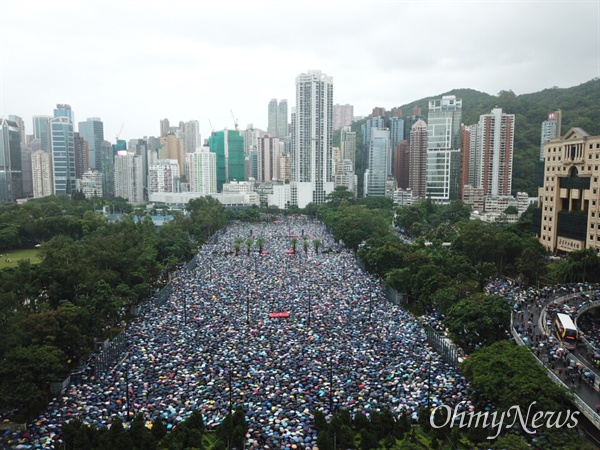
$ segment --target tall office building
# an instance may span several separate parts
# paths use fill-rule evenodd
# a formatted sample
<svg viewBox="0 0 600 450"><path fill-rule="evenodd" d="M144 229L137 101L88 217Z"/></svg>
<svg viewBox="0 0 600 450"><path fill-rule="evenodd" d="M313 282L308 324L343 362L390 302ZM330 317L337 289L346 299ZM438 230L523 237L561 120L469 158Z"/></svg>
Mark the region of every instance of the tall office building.
<svg viewBox="0 0 600 450"><path fill-rule="evenodd" d="M207 195L217 193L216 157L216 154L211 152L206 148L199 149L195 152L186 154L185 159L186 163L185 168L190 192L195 192Z"/></svg>
<svg viewBox="0 0 600 450"><path fill-rule="evenodd" d="M310 71L299 75L296 79L296 103L293 136L292 163L292 203L303 209L310 202L317 204L323 203L334 188L332 168L333 96L333 79L319 71Z"/></svg>
<svg viewBox="0 0 600 450"><path fill-rule="evenodd" d="M580 128L571 128L562 136L545 143L544 148L545 167L544 172L544 185L538 191L538 209L534 211L533 222L537 227L541 244L551 253L568 252L592 248L600 252L600 136L591 136Z"/></svg>
<svg viewBox="0 0 600 450"><path fill-rule="evenodd" d="M58 115L50 121L51 135L53 178L54 185L53 191L55 195L75 193L76 187L76 176L75 153L73 123L70 117L72 117L70 108L57 108L54 112ZM59 107L64 105L58 105Z"/></svg>
<svg viewBox="0 0 600 450"><path fill-rule="evenodd" d="M257 175L256 180L260 182L267 182L279 178L280 146L279 138L266 135L258 139L257 156Z"/></svg>
<svg viewBox="0 0 600 450"><path fill-rule="evenodd" d="M0 201L5 202L12 202L22 197L22 172L21 149L21 138L18 124L13 120L0 119Z"/></svg>
<svg viewBox="0 0 600 450"><path fill-rule="evenodd" d="M425 121L425 118L422 113L422 109L418 106L414 106L412 111L412 115L405 118L404 123L405 128L404 133L405 139L409 141L410 145L410 135L413 125L419 120Z"/></svg>
<svg viewBox="0 0 600 450"><path fill-rule="evenodd" d="M481 181L477 187L483 187L485 195L500 196L511 195L514 136L514 129L515 115L503 113L501 108L494 108L490 114L481 115L478 125L477 140L479 161L476 169L479 174Z"/></svg>
<svg viewBox="0 0 600 450"><path fill-rule="evenodd" d="M344 105L336 104L333 107L333 130L335 131L350 126L353 120L354 112L353 105L347 104Z"/></svg>
<svg viewBox="0 0 600 450"><path fill-rule="evenodd" d="M194 153L198 148L202 147L199 125L199 122L196 120L191 120L184 123L183 139L184 153Z"/></svg>
<svg viewBox="0 0 600 450"><path fill-rule="evenodd" d="M76 179L81 179L84 172L90 169L89 158L89 144L78 132L74 132L74 147L75 169L75 175Z"/></svg>
<svg viewBox="0 0 600 450"><path fill-rule="evenodd" d="M409 154L410 163L409 178L409 188L411 189L413 197L420 198L425 198L427 194L426 190L427 184L427 140L428 136L427 129L427 124L422 120L418 120L413 126L410 133Z"/></svg>
<svg viewBox="0 0 600 450"><path fill-rule="evenodd" d="M225 130L213 133L209 139L209 147L210 151L216 154L217 178L217 188L218 192L222 192L223 184L234 180L241 181L245 181L245 168L244 145L244 140L239 131L224 129Z"/></svg>
<svg viewBox="0 0 600 450"><path fill-rule="evenodd" d="M52 195L53 193L53 182L52 173L51 154L43 151L44 150L38 150L32 153L32 174L33 196L35 198L39 198Z"/></svg>
<svg viewBox="0 0 600 450"><path fill-rule="evenodd" d="M349 126L346 126L341 129L340 139L341 159L343 160L347 159L352 161L353 167L353 171L355 166L356 158L356 132L353 132Z"/></svg>
<svg viewBox="0 0 600 450"><path fill-rule="evenodd" d="M385 196L386 181L391 172L391 161L390 132L388 129L371 129L371 140L369 148L368 163L369 174L368 177L368 183L365 183L366 189L366 195L371 196Z"/></svg>
<svg viewBox="0 0 600 450"><path fill-rule="evenodd" d="M17 125L19 130L20 140L21 149L25 148L27 144L27 139L24 121L23 120L20 116L14 115L9 115L8 120L15 122Z"/></svg>
<svg viewBox="0 0 600 450"><path fill-rule="evenodd" d="M114 159L114 196L123 198L129 202L134 204L138 204L144 202L144 192L142 172L142 158L134 153L123 150L119 150Z"/></svg>
<svg viewBox="0 0 600 450"><path fill-rule="evenodd" d="M278 134L277 124L278 102L276 98L271 99L268 105L268 115L267 134L273 136L277 136Z"/></svg>
<svg viewBox="0 0 600 450"><path fill-rule="evenodd" d="M36 116L33 116L33 131L34 139L38 139L40 142L42 152L43 151L50 154L51 152L51 135L50 120L54 117L45 115L40 115Z"/></svg>
<svg viewBox="0 0 600 450"><path fill-rule="evenodd" d="M427 125L428 129L427 196L437 201L444 202L459 199L461 134L460 129L462 117L462 100L452 95L429 101L428 120Z"/></svg>
<svg viewBox="0 0 600 450"><path fill-rule="evenodd" d="M562 110L558 110L548 114L548 118L542 123L541 128L540 153L540 161L544 161L544 147L545 143L553 139L557 138L561 136L562 116Z"/></svg>
<svg viewBox="0 0 600 450"><path fill-rule="evenodd" d="M104 130L103 123L100 118L97 117L87 118L85 122L79 122L78 125L79 134L88 142L88 153L89 165L84 169L100 170L102 158L101 151L101 147L104 140Z"/></svg>
<svg viewBox="0 0 600 450"><path fill-rule="evenodd" d="M109 141L103 141L100 148L101 160L101 171L103 175L103 195L106 197L111 198L115 196L115 157L117 151L125 151L127 145L120 145L117 147L121 150L116 150Z"/></svg>

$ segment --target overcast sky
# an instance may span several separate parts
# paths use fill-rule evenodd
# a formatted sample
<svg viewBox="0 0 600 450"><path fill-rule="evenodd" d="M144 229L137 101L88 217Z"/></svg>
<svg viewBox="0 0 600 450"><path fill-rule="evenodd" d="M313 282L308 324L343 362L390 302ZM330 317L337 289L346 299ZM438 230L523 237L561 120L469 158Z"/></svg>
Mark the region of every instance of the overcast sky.
<svg viewBox="0 0 600 450"><path fill-rule="evenodd" d="M174 126L180 121L198 120L203 140L210 134L209 119L215 129L233 128L232 110L242 129L249 123L264 130L267 126L267 106L270 98L287 99L290 107L295 105L295 77L302 72L318 69L334 78L334 103L354 105L354 115L368 115L374 105L389 108L458 88L471 88L494 95L505 89L519 94L535 92L555 86L563 88L575 86L600 76L600 1L479 1L475 2L379 1L242 1L122 0L116 1L0 0L0 116L15 114L24 118L28 135L32 132L31 116L44 114L51 115L57 102L71 104L77 122L90 117L102 117L106 139L112 141L124 122L122 140L159 134L159 121L167 117Z"/></svg>

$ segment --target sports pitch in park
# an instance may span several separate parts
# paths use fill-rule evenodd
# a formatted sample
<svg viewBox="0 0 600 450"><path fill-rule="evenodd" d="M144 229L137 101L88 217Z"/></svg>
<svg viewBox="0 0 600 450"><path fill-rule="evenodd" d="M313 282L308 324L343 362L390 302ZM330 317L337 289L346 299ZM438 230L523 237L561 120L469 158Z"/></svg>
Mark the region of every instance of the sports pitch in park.
<svg viewBox="0 0 600 450"><path fill-rule="evenodd" d="M39 249L25 249L23 250L5 251L0 254L0 270L9 267L17 267L19 261L29 259L32 264L36 264L40 261L39 256Z"/></svg>

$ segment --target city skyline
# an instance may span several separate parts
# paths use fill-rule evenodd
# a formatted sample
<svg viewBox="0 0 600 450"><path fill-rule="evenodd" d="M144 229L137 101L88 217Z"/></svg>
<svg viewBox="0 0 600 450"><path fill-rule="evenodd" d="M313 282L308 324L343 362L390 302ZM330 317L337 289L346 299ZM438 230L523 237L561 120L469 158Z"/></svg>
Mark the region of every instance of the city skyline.
<svg viewBox="0 0 600 450"><path fill-rule="evenodd" d="M460 88L471 88L494 95L503 90L511 90L518 95L555 87L568 88L600 76L599 7L598 2L540 3L470 3L468 8L457 8L457 3L405 2L375 2L380 8L365 8L357 3L329 2L319 6L323 14L318 18L295 2L239 3L231 1L226 9L219 5L175 2L168 9L158 2L145 2L142 10L137 2L44 2L3 0L0 4L0 116L17 115L24 119L27 134L33 134L32 116L51 114L55 103L69 103L76 112L75 123L97 116L105 123L105 138L113 142L122 125L121 140L160 135L159 121L166 117L173 122L198 120L201 137L206 138L212 129L234 128L234 116L242 130L251 122L255 128L267 130L267 104L271 98L287 99L293 108L295 75L317 69L332 77L336 87L333 103L354 105L354 115L366 117L374 106L390 108ZM57 60L38 45L44 42L65 42L75 70L64 72L64 59ZM274 61L266 71L243 69L266 59ZM509 27L489 30L492 18L494 23L510 23ZM576 7L578 12L578 21L563 20ZM93 17L99 29L90 33L87 18ZM547 30L559 30L570 39L559 39ZM379 44L393 40L399 44L393 47ZM442 36L446 47L441 51L438 44ZM451 23L453 33L443 34ZM292 12L297 20L287 20Z"/></svg>

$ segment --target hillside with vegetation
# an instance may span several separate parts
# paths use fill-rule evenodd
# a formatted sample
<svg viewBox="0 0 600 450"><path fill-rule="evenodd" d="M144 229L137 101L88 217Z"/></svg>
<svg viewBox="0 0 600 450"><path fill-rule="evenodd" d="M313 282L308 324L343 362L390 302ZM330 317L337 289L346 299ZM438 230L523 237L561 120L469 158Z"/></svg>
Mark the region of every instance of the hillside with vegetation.
<svg viewBox="0 0 600 450"><path fill-rule="evenodd" d="M513 171L513 193L526 191L530 196L537 196L537 187L534 181L534 166L539 157L541 125L547 118L548 113L560 109L562 113L562 134L573 127L580 127L591 135L600 135L600 78L596 78L580 85L568 88L553 87L534 93L517 95L510 90L499 92L496 96L470 89L456 89L417 100L399 107L403 112L404 117L410 116L414 107L421 107L423 115L427 116L429 100L437 99L445 95L453 95L463 100L463 124L468 125L477 124L480 115L488 113L495 107L501 107L505 113L516 115L515 130L515 141ZM361 148L362 137L357 134L357 171L360 180L364 168L360 162L367 160L362 156L365 150ZM352 129L360 134L360 129L365 120L352 123Z"/></svg>

